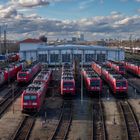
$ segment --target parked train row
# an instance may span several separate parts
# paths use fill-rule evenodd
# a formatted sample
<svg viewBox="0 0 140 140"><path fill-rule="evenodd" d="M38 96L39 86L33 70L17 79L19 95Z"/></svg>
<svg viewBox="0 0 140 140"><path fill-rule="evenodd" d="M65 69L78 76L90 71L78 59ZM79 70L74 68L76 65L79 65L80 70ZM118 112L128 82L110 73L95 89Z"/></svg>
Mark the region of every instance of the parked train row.
<svg viewBox="0 0 140 140"><path fill-rule="evenodd" d="M74 89L76 89L75 84L75 82L73 70L71 66L64 66L62 67L61 80L61 95L66 95L70 94L71 95L75 95L76 90Z"/></svg>
<svg viewBox="0 0 140 140"><path fill-rule="evenodd" d="M115 70L111 68L106 64L102 64L94 62L92 65L92 67L94 70L95 71L99 74L98 75L102 77L102 79L104 79L107 83L111 89L114 95L118 95L119 94L120 96L121 92L123 95L123 93L127 93L128 89L128 81L121 75L114 71Z"/></svg>
<svg viewBox="0 0 140 140"><path fill-rule="evenodd" d="M52 77L52 71L50 70L42 70L36 77L33 81L26 89L26 90L23 91L21 101L21 106L22 112L38 112L40 109L43 103L45 96L46 93L48 89L50 81L51 81Z"/></svg>
<svg viewBox="0 0 140 140"><path fill-rule="evenodd" d="M7 81L15 78L16 78L18 72L24 68L25 66L25 61L22 61L20 62L8 64L10 65L4 68L0 68L0 86L7 82L9 82Z"/></svg>
<svg viewBox="0 0 140 140"><path fill-rule="evenodd" d="M0 62L16 62L20 60L20 57L18 53L9 53L11 54L0 55Z"/></svg>
<svg viewBox="0 0 140 140"><path fill-rule="evenodd" d="M107 64L109 66L118 72L118 73L122 74L126 74L126 71L131 73L139 77L140 77L140 64L135 62L136 63L132 62L134 63L130 62L122 61L117 62L113 61L108 61Z"/></svg>
<svg viewBox="0 0 140 140"><path fill-rule="evenodd" d="M118 73L124 75L126 72L125 65L121 63L114 61L107 61L107 66L108 66L113 69Z"/></svg>
<svg viewBox="0 0 140 140"><path fill-rule="evenodd" d="M92 66L87 66L89 67L84 67L81 72L85 83L86 89L89 93L90 91L91 96L92 95L97 92L98 93L100 94L102 90L102 81L100 77L95 73L91 67Z"/></svg>
<svg viewBox="0 0 140 140"><path fill-rule="evenodd" d="M139 77L140 77L140 64L138 63L124 62L123 62L125 66L126 70L127 71Z"/></svg>
<svg viewBox="0 0 140 140"><path fill-rule="evenodd" d="M29 83L32 79L37 73L38 72L41 70L41 64L38 62L34 61L33 63L24 69L22 69L19 73L18 71L17 77L17 81L19 84L24 83Z"/></svg>

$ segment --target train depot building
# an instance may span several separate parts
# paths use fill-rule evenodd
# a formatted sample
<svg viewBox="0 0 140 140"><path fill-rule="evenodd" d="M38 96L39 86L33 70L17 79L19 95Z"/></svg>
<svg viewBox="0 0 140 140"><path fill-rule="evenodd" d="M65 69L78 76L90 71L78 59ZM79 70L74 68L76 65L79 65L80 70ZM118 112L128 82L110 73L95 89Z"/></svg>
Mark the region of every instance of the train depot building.
<svg viewBox="0 0 140 140"><path fill-rule="evenodd" d="M35 60L39 60L40 62L47 63L50 65L60 65L66 63L71 63L75 60L77 59L80 63L83 62L83 64L91 64L92 61L106 62L104 61L108 60L120 61L124 60L125 56L125 53L123 49L115 48L111 48L103 46L99 46L81 45L66 44L62 45L48 45L44 43L39 40L35 39L27 39L20 42L20 51L19 51L21 59L23 59L29 61Z"/></svg>

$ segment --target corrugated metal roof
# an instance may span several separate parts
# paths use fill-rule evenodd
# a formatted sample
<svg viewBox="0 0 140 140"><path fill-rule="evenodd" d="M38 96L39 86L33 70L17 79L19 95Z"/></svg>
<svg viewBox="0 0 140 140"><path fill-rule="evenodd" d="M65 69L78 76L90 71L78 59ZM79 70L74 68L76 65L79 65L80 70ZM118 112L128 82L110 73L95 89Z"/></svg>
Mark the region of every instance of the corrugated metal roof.
<svg viewBox="0 0 140 140"><path fill-rule="evenodd" d="M30 38L26 39L20 42L21 43L42 43L42 41L38 39L35 39Z"/></svg>
<svg viewBox="0 0 140 140"><path fill-rule="evenodd" d="M104 46L98 46L94 45L96 46L82 45L61 45L53 46L55 45L52 45L48 46L42 46L37 49L40 50L69 50L67 49L72 50L100 50L104 51L109 50L114 50L112 51L117 50L119 49L117 48L111 48ZM120 49L118 50L123 50L121 49Z"/></svg>

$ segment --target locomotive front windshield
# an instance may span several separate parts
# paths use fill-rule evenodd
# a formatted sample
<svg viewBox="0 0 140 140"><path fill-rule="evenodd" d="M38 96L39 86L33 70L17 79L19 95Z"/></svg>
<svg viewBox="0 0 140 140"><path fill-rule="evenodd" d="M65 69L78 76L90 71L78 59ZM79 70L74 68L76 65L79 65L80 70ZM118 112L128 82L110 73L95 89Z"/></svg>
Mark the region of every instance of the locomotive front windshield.
<svg viewBox="0 0 140 140"><path fill-rule="evenodd" d="M95 81L91 80L90 82L90 86L93 87L99 87L100 85L100 81L98 80L93 80Z"/></svg>
<svg viewBox="0 0 140 140"><path fill-rule="evenodd" d="M120 66L119 69L121 71L125 71L125 70L124 66Z"/></svg>
<svg viewBox="0 0 140 140"><path fill-rule="evenodd" d="M119 81L117 82L116 83L116 87L126 87L126 81Z"/></svg>
<svg viewBox="0 0 140 140"><path fill-rule="evenodd" d="M19 75L18 76L22 78L22 77L26 77L26 73L19 73Z"/></svg>
<svg viewBox="0 0 140 140"><path fill-rule="evenodd" d="M24 101L29 101L29 100L33 101L37 99L38 98L34 95L27 95L25 96L24 97Z"/></svg>
<svg viewBox="0 0 140 140"><path fill-rule="evenodd" d="M26 101L30 100L30 96L24 96L24 100Z"/></svg>
<svg viewBox="0 0 140 140"><path fill-rule="evenodd" d="M38 98L34 95L30 96L31 100L36 100Z"/></svg>
<svg viewBox="0 0 140 140"><path fill-rule="evenodd" d="M73 83L71 82L64 82L63 85L64 88L69 87L73 87Z"/></svg>

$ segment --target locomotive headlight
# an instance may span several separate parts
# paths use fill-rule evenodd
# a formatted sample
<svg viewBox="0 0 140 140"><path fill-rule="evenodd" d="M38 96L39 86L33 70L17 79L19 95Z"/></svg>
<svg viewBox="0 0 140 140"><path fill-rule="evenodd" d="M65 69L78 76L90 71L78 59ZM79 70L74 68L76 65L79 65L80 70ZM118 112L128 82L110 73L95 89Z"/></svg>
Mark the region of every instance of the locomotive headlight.
<svg viewBox="0 0 140 140"><path fill-rule="evenodd" d="M37 105L37 103L32 103L32 105Z"/></svg>
<svg viewBox="0 0 140 140"><path fill-rule="evenodd" d="M28 105L28 103L23 103L23 105Z"/></svg>

